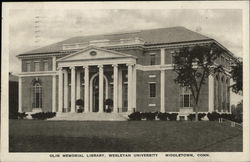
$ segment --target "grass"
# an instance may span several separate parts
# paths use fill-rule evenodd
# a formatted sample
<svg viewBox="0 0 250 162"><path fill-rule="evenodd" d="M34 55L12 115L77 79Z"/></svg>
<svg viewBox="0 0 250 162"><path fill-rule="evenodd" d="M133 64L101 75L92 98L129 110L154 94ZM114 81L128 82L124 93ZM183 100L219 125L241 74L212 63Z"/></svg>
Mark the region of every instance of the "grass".
<svg viewBox="0 0 250 162"><path fill-rule="evenodd" d="M131 121L127 122L89 121L50 121L28 120L10 120L10 131L9 146L10 152L204 152L242 152L242 130L223 125L216 122L209 122L205 121L199 122L181 122L159 121Z"/></svg>

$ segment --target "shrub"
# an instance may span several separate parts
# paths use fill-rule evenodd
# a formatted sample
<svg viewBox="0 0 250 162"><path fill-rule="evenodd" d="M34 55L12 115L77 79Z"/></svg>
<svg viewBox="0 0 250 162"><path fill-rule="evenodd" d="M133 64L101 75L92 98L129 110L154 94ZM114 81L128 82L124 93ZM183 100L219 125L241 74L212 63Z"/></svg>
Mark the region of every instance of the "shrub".
<svg viewBox="0 0 250 162"><path fill-rule="evenodd" d="M107 113L108 111L108 113L112 111L111 106L113 106L113 100L111 99L106 99L105 101L105 105L109 106L108 107L106 110Z"/></svg>
<svg viewBox="0 0 250 162"><path fill-rule="evenodd" d="M77 113L82 113L83 111L82 107L81 109L80 107L78 110L77 108Z"/></svg>
<svg viewBox="0 0 250 162"><path fill-rule="evenodd" d="M142 114L139 112L135 112L131 113L129 116L128 114L129 120L141 120L142 118Z"/></svg>
<svg viewBox="0 0 250 162"><path fill-rule="evenodd" d="M176 121L177 119L178 113L167 113L168 119L171 121Z"/></svg>
<svg viewBox="0 0 250 162"><path fill-rule="evenodd" d="M206 115L206 113L198 113L198 120L201 121L203 117L204 118ZM194 121L195 119L195 114L190 114L187 116L189 120Z"/></svg>
<svg viewBox="0 0 250 162"><path fill-rule="evenodd" d="M158 113L157 117L161 120L165 121L169 118L168 117L167 113L160 113L162 112Z"/></svg>
<svg viewBox="0 0 250 162"><path fill-rule="evenodd" d="M191 121L194 121L195 119L195 114L190 114L186 117Z"/></svg>
<svg viewBox="0 0 250 162"><path fill-rule="evenodd" d="M38 112L40 113L36 113L31 115L33 119L44 120L48 118L52 118L57 115L56 114L55 112Z"/></svg>
<svg viewBox="0 0 250 162"><path fill-rule="evenodd" d="M210 122L211 121L216 121L220 118L220 114L216 112L211 112L213 113L208 113L207 116Z"/></svg>
<svg viewBox="0 0 250 162"><path fill-rule="evenodd" d="M144 112L146 113L142 113L142 117L146 119L147 120L155 120L156 114L158 113L152 112Z"/></svg>
<svg viewBox="0 0 250 162"><path fill-rule="evenodd" d="M18 111L17 117L18 115L18 119L23 119L27 117L29 115L24 112L20 113Z"/></svg>
<svg viewBox="0 0 250 162"><path fill-rule="evenodd" d="M206 113L198 113L198 120L201 121L206 115Z"/></svg>
<svg viewBox="0 0 250 162"><path fill-rule="evenodd" d="M84 101L81 99L77 99L76 101L76 105L79 106L84 106Z"/></svg>

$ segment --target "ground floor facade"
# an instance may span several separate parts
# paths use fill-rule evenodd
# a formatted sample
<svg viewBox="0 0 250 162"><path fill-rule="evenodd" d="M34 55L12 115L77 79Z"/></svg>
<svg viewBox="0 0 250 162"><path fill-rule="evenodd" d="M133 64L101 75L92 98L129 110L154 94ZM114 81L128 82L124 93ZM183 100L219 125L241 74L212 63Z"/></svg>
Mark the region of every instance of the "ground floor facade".
<svg viewBox="0 0 250 162"><path fill-rule="evenodd" d="M137 111L142 112L176 112L180 114L187 115L194 112L193 105L194 102L191 93L189 89L181 86L174 82L176 74L173 70L172 64L168 64L145 66L137 63L135 58L128 55L122 55L119 53L110 53L110 50L90 49L71 55L60 58L53 57L53 66L52 71L30 72L22 73L19 77L19 112L32 112L30 113L41 112L77 113L78 109L82 108L84 113L104 113L108 112L117 113L125 112L130 113ZM230 101L229 78L225 75L211 75L206 79L206 83L202 87L199 102L199 112L210 112L214 111L223 112L230 112ZM86 57L94 51L101 54L101 58L90 59ZM77 99L83 102L82 106L77 105Z"/></svg>

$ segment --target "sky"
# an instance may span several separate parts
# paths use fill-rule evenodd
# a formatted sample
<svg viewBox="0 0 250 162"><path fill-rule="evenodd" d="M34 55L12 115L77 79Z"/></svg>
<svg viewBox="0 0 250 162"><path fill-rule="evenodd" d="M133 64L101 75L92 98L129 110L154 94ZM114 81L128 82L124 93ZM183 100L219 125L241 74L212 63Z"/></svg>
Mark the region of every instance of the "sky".
<svg viewBox="0 0 250 162"><path fill-rule="evenodd" d="M20 72L20 62L15 56L19 54L40 47L61 41L75 36L79 36L127 31L178 26L183 26L189 29L200 33L216 40L228 49L238 57L242 57L242 14L241 10L231 9L204 9L200 10L194 9L116 9L76 9L72 10L68 9L37 9L28 8L24 9L17 9L9 10L9 41L10 45L9 52L9 70L15 74Z"/></svg>

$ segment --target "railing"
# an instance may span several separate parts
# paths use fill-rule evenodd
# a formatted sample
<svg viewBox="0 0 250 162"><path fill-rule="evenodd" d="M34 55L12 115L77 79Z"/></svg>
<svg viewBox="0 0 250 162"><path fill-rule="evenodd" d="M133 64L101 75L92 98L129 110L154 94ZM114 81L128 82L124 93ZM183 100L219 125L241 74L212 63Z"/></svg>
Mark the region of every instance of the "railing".
<svg viewBox="0 0 250 162"><path fill-rule="evenodd" d="M219 118L219 123L221 123L229 126L230 124L231 127L235 127L239 129L242 129L243 125L239 123L226 119L222 118Z"/></svg>
<svg viewBox="0 0 250 162"><path fill-rule="evenodd" d="M96 40L80 43L67 44L63 44L63 50L69 50L82 49L90 45L92 45L100 47L114 46L121 45L128 45L143 44L146 42L140 38L136 37L135 38L131 38L116 40Z"/></svg>

